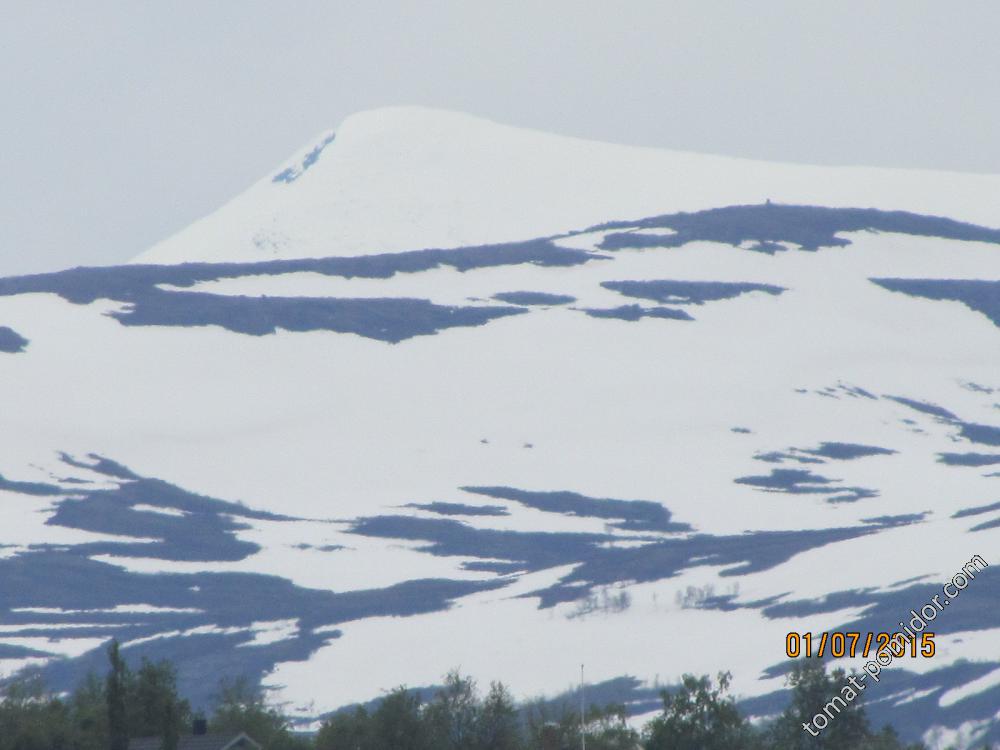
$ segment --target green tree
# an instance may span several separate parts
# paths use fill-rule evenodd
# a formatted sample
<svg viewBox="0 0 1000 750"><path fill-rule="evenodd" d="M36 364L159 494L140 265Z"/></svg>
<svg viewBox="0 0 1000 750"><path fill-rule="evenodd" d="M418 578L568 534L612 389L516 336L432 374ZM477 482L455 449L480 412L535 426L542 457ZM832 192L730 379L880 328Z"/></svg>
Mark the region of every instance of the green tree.
<svg viewBox="0 0 1000 750"><path fill-rule="evenodd" d="M580 747L579 730L579 714L565 702L557 703L539 698L531 701L523 707L524 722L526 727L526 744L533 750L573 750Z"/></svg>
<svg viewBox="0 0 1000 750"><path fill-rule="evenodd" d="M130 737L160 736L166 738L179 737L180 733L190 724L190 704L178 695L176 669L168 660L162 660L155 663L143 657L139 670L128 678L126 704Z"/></svg>
<svg viewBox="0 0 1000 750"><path fill-rule="evenodd" d="M164 707L163 721L164 722L162 750L177 750L179 744L181 729L180 725L182 712L180 702L175 698L170 698Z"/></svg>
<svg viewBox="0 0 1000 750"><path fill-rule="evenodd" d="M105 683L91 671L75 689L69 701L69 707L76 740L75 750L107 750L109 743L108 715Z"/></svg>
<svg viewBox="0 0 1000 750"><path fill-rule="evenodd" d="M627 724L628 714L624 705L618 704L613 704L602 707L590 706L585 715L586 743L588 750L634 750L639 744L639 734Z"/></svg>
<svg viewBox="0 0 1000 750"><path fill-rule="evenodd" d="M48 750L70 746L72 742L72 725L67 705L48 693L40 677L30 674L8 683L4 688L3 699L0 703L0 750Z"/></svg>
<svg viewBox="0 0 1000 750"><path fill-rule="evenodd" d="M108 649L110 668L106 681L105 695L106 699L108 722L109 744L110 750L128 750L129 738L129 731L126 698L130 678L128 668L121 656L119 643L115 638Z"/></svg>
<svg viewBox="0 0 1000 750"><path fill-rule="evenodd" d="M676 748L697 748L701 750L740 750L754 747L756 742L753 730L736 708L734 699L728 695L731 679L730 672L721 672L715 685L707 675L697 678L691 675L683 675L681 687L674 692L662 691L663 711L647 725L645 747L649 750L672 750Z"/></svg>
<svg viewBox="0 0 1000 750"><path fill-rule="evenodd" d="M444 687L437 691L433 699L424 709L423 716L431 736L431 741L435 750L469 750L475 743L480 707L475 683L472 679L462 676L456 671L451 671L445 677Z"/></svg>
<svg viewBox="0 0 1000 750"><path fill-rule="evenodd" d="M269 750L293 750L308 746L307 742L292 733L287 719L278 708L268 703L261 691L243 676L233 680L224 678L219 685L219 691L215 698L215 709L210 722L213 731L232 732L244 731Z"/></svg>
<svg viewBox="0 0 1000 750"><path fill-rule="evenodd" d="M373 716L373 750L429 750L433 748L427 726L423 719L419 695L403 687L399 687L390 692L380 703Z"/></svg>
<svg viewBox="0 0 1000 750"><path fill-rule="evenodd" d="M889 750L927 750L922 743L904 744L893 729L887 725L877 732L872 730L864 708L861 690L855 687L860 681L853 675L848 675L841 669L835 669L828 673L820 660L806 660L794 664L786 680L792 689L791 701L786 709L764 734L765 746L779 750ZM822 713L827 719L825 728L820 731L816 729L813 718ZM848 701L849 694L844 689L850 686L854 696ZM834 701L835 696L841 696L841 701Z"/></svg>
<svg viewBox="0 0 1000 750"><path fill-rule="evenodd" d="M843 699L841 690L848 682L846 673L840 668L827 673L823 662L816 659L806 659L794 663L786 681L793 690L790 704L772 726L769 733L769 745L787 750L811 749L834 750L852 750L866 748L874 739L863 705L860 691L855 691L855 696L850 702ZM814 717L823 713L825 727L820 732L813 723ZM825 709L834 717L829 719ZM834 706L826 708L832 701Z"/></svg>
<svg viewBox="0 0 1000 750"><path fill-rule="evenodd" d="M603 707L592 705L587 709L582 728L579 712L565 702L556 704L539 700L527 705L524 710L527 733L527 746L535 750L577 750L581 745L581 728L585 729L586 735L585 739L588 750L632 750L637 747L640 739L638 733L627 725L627 713L624 706L611 704Z"/></svg>
<svg viewBox="0 0 1000 750"><path fill-rule="evenodd" d="M373 724L372 717L364 707L359 707L351 712L345 711L339 712L327 718L322 725L316 737L315 744L316 750L367 750L372 747L373 739Z"/></svg>
<svg viewBox="0 0 1000 750"><path fill-rule="evenodd" d="M489 691L480 708L476 729L476 747L480 750L518 750L524 745L516 706L508 689L501 682L492 682Z"/></svg>
<svg viewBox="0 0 1000 750"><path fill-rule="evenodd" d="M884 726L881 731L873 735L863 744L864 750L927 750L927 746L920 742L911 744L904 745L900 740L895 730L889 726ZM985 750L990 750L987 746Z"/></svg>

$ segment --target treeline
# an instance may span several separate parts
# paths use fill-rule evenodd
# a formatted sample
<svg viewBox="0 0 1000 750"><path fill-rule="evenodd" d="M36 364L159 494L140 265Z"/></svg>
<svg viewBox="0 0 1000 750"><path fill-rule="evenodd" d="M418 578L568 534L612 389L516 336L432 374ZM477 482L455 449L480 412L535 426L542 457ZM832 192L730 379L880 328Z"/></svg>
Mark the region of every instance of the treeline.
<svg viewBox="0 0 1000 750"><path fill-rule="evenodd" d="M328 717L315 739L316 750L578 750L584 738L587 750L801 750L820 748L827 750L927 750L923 744L905 745L890 726L875 731L859 701L848 706L815 737L802 729L840 689L846 676L841 669L827 674L822 663L812 660L797 663L790 674L791 702L779 717L760 726L751 723L738 709L730 692L730 673L720 673L716 679L686 675L677 689L661 691L661 711L640 730L630 725L624 705L590 706L583 716L568 703L560 705L541 700L517 706L505 685L493 682L483 696L470 679L453 672L447 675L444 685L424 704L415 692L400 687L390 693L371 711L361 708Z"/></svg>
<svg viewBox="0 0 1000 750"><path fill-rule="evenodd" d="M124 661L115 642L109 649L110 669L104 678L91 675L69 695L52 695L38 677L23 677L4 685L0 705L0 750L128 750L128 737L161 737L163 750L176 750L181 736L189 734L194 720L203 720L212 732L246 732L269 750L577 750L584 733L587 750L920 750L924 745L904 745L891 728L873 729L860 700L845 706L816 737L802 729L843 686L846 676L841 669L828 673L816 659L796 662L788 677L791 699L783 714L767 722L751 723L739 710L730 691L730 675L722 672L717 678L685 676L680 687L662 691L660 712L641 729L631 725L624 705L590 706L581 720L578 705L540 700L517 704L506 686L496 682L481 691L473 680L451 671L431 698L423 701L419 692L402 687L392 690L370 708L360 707L331 714L314 736L296 733L287 717L247 680L222 680L209 716L198 715L178 693L176 670L170 662L143 660L133 672Z"/></svg>
<svg viewBox="0 0 1000 750"><path fill-rule="evenodd" d="M245 731L270 750L310 750L312 743L294 734L287 719L278 708L268 703L258 688L244 679L224 679L220 682L210 718L193 711L188 701L178 694L176 668L167 660L154 662L144 658L136 670L131 670L120 655L118 643L113 641L108 651L110 667L104 679L91 674L69 695L54 695L37 675L22 676L3 685L0 703L0 750L127 750L129 738L162 737L164 750L176 750L181 737L190 733L195 720L207 721L208 731L233 732Z"/></svg>

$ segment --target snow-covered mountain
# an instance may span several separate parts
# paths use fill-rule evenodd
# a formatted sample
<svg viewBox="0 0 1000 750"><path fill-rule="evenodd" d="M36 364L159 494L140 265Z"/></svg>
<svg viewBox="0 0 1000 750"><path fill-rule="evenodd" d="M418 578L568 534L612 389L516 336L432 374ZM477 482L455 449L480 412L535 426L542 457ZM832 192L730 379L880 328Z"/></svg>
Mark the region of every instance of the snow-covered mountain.
<svg viewBox="0 0 1000 750"><path fill-rule="evenodd" d="M398 684L434 685L447 667L507 682L526 695L566 690L579 667L640 714L656 707L657 689L686 673L731 669L747 710L764 716L782 702L786 632L895 631L974 555L1000 562L1000 176L786 165L594 143L525 131L450 113L398 107L355 115L211 215L121 266L0 279L0 382L3 386L0 504L0 668L7 674L34 663L60 685L103 663L103 643L115 634L131 653L176 659L189 692L204 699L220 675L246 673L263 680L305 720ZM1000 575L990 566L935 620L936 656L898 661L865 697L872 714L936 745L1000 739Z"/></svg>

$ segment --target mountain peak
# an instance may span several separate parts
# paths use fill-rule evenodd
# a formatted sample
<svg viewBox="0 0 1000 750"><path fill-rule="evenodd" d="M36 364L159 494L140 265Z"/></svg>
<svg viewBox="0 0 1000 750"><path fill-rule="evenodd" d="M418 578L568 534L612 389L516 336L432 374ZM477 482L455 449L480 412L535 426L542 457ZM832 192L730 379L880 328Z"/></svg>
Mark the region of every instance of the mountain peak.
<svg viewBox="0 0 1000 750"><path fill-rule="evenodd" d="M334 130L323 133L283 164L220 209L139 255L137 262L244 261L366 254L515 241L567 232L607 221L726 205L777 202L908 210L985 224L994 224L995 205L989 197L1000 194L999 177L902 170L792 165L596 142L499 124L467 114L422 107L387 107L353 114Z"/></svg>

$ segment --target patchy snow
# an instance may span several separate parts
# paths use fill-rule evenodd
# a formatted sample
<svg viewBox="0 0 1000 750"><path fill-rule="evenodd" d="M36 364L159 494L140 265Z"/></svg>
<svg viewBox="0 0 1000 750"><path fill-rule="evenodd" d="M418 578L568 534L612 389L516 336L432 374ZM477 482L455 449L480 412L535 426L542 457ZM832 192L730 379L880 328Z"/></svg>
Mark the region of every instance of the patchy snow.
<svg viewBox="0 0 1000 750"><path fill-rule="evenodd" d="M993 687L1000 685L1000 669L996 669L981 677L957 688L953 688L943 693L939 699L940 706L950 706L964 699Z"/></svg>
<svg viewBox="0 0 1000 750"><path fill-rule="evenodd" d="M253 634L253 640L240 644L240 647L250 647L266 645L295 638L299 631L298 619L264 622L254 622L250 629Z"/></svg>
<svg viewBox="0 0 1000 750"><path fill-rule="evenodd" d="M766 671L784 662L784 633L832 629L924 603L921 586L940 585L974 554L989 557L1000 541L1000 509L968 511L994 502L997 483L989 468L947 465L942 453L995 452L999 353L995 323L965 305L888 292L870 278L1000 280L1000 250L995 243L884 232L842 232L843 246L768 254L703 239L672 247L603 251L610 230L592 229L554 240L586 254L576 265L405 269L380 279L253 266L157 287L157 294L284 301L418 299L442 305L500 307L494 295L527 290L575 298L564 306L527 305L524 314L389 343L333 330L247 335L216 325L121 318L128 301L75 304L53 291L0 296L0 320L32 341L25 353L0 359L4 392L0 470L0 565L35 559L99 569L149 586L93 602L66 601L58 577L43 577L0 614L0 643L73 658L101 646L101 637L72 638L75 628L121 620L129 650L189 637L232 645L306 720L399 683L433 685L449 667L507 682L524 696L565 690L584 661L592 682L632 674L650 689L683 675L731 669L740 696L765 696L784 684ZM771 200L830 206L876 206L1000 226L1000 177L796 166L587 143L424 110L381 110L349 119L315 159L316 142L290 161L294 179L273 181L278 170L224 208L140 257L147 262L343 256L516 240L587 229L601 222ZM936 737L969 737L994 720L965 707L996 690L997 584L985 575L942 618L935 659L907 661L896 704L957 711ZM606 282L661 280L780 286L698 304L662 303L694 320L593 318L584 311L660 304L627 296ZM923 687L965 663L987 671L941 684L940 695ZM835 443L881 449L848 461L818 449ZM643 553L684 549L658 577ZM43 661L17 652L0 662L0 673ZM211 608L233 588L247 598L219 615ZM646 241L675 238L675 230L635 226ZM649 523L649 507L668 509L671 527ZM116 474L99 462L102 455L144 479ZM474 486L552 495L483 494ZM258 600L290 607L280 615L261 611ZM36 624L53 637L20 637Z"/></svg>
<svg viewBox="0 0 1000 750"><path fill-rule="evenodd" d="M132 506L135 511L156 513L169 516L178 517L183 517L188 514L179 509L141 504L136 505Z"/></svg>

